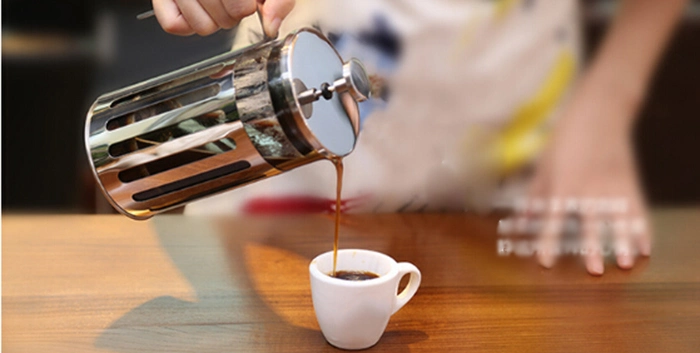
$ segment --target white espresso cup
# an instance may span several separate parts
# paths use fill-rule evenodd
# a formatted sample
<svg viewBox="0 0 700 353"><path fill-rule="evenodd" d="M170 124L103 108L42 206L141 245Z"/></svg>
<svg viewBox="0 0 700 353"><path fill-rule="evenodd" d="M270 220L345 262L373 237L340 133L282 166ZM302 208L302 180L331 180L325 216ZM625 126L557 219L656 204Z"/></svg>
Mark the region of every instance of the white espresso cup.
<svg viewBox="0 0 700 353"><path fill-rule="evenodd" d="M336 271L353 271L372 272L379 277L366 280L354 281L330 277L333 270L333 251L324 253L312 260L309 267L313 305L320 328L326 340L335 347L351 350L365 349L374 345L379 341L388 323L390 317L400 309L414 296L421 282L421 272L412 264L404 262L398 263L387 255L374 251L354 249L338 250ZM410 275L409 282L401 293L397 294L400 280L406 274Z"/></svg>

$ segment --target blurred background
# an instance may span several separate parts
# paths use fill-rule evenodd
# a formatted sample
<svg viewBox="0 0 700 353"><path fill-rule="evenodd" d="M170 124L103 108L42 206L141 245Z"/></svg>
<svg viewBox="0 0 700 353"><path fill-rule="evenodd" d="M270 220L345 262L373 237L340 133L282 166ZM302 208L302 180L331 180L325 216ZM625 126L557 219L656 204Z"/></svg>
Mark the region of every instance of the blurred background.
<svg viewBox="0 0 700 353"><path fill-rule="evenodd" d="M210 37L176 37L163 32L154 18L138 21L136 15L151 8L150 0L69 0L59 1L37 0L4 0L2 6L2 212L24 212L29 211L98 213L113 212L96 188L85 154L83 135L85 114L98 95L181 67L229 50L235 31L222 31ZM645 188L652 206L700 205L700 165L697 154L700 150L700 21L700 1L693 1L659 68L638 122L635 138ZM594 52L614 14L615 0L583 1L583 17L588 54Z"/></svg>

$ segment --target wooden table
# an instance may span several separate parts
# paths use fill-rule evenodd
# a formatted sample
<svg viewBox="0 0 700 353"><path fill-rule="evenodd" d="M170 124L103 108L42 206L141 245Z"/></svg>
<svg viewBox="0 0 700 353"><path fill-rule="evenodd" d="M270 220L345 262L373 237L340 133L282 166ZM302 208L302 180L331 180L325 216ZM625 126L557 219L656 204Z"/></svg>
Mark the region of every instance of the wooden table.
<svg viewBox="0 0 700 353"><path fill-rule="evenodd" d="M5 215L2 224L2 352L313 352L338 351L325 342L317 326L311 303L307 267L311 258L332 248L332 217L323 215L268 218L201 219L170 215L143 222L132 221L122 216ZM381 341L371 350L386 352L700 352L700 209L655 211L654 216L657 238L653 257L641 261L632 271L622 271L609 264L603 277L588 276L577 261L564 261L552 270L543 270L530 259L497 256L496 218L480 218L473 215L361 215L344 217L340 248L361 247L385 252L398 260L414 262L423 272L423 285L411 302L393 317Z"/></svg>

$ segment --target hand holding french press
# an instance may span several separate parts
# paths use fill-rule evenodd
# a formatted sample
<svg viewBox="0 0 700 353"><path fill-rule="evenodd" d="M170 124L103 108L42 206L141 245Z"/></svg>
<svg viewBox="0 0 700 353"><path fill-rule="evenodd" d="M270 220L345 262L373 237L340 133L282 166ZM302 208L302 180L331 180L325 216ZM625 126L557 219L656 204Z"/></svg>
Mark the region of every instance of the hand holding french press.
<svg viewBox="0 0 700 353"><path fill-rule="evenodd" d="M271 38L276 38L282 21L291 11L295 4L295 0L199 0L195 1L175 0L153 0L153 10L139 15L139 19L147 18L153 15L157 17L159 23L166 32L178 35L189 35L196 34L204 36L209 35L221 29L229 29L234 27L244 18L258 12L265 35Z"/></svg>

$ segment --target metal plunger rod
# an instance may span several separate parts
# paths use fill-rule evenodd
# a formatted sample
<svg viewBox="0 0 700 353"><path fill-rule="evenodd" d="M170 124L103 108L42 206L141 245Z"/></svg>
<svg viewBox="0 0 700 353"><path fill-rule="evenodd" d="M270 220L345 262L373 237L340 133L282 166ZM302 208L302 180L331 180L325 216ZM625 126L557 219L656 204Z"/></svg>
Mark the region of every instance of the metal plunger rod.
<svg viewBox="0 0 700 353"><path fill-rule="evenodd" d="M324 83L318 88L312 88L300 93L298 98L299 102L302 106L317 101L322 97L327 100L330 100L335 92L340 93L349 92L354 99L358 102L366 101L370 96L371 84L369 78L364 67L358 59L352 59L343 65L343 77L334 81L333 84Z"/></svg>
<svg viewBox="0 0 700 353"><path fill-rule="evenodd" d="M303 92L299 95L299 101L301 105L312 103L318 100L322 97L327 100L329 100L333 97L333 93L337 92L341 93L347 91L346 83L344 79L335 81L333 85L329 85L328 83L323 83L320 87L320 89L312 88L307 90Z"/></svg>

